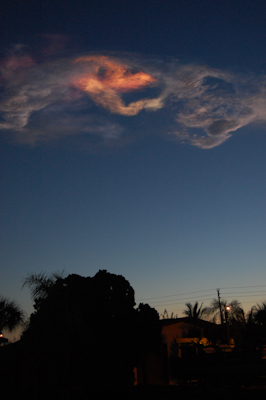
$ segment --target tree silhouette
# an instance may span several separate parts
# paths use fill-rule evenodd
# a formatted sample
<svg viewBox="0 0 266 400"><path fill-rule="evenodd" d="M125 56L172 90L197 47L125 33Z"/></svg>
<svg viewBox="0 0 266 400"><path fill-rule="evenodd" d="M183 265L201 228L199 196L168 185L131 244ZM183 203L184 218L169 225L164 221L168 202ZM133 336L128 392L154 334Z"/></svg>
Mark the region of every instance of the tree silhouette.
<svg viewBox="0 0 266 400"><path fill-rule="evenodd" d="M171 312L171 314L169 315L167 310L166 308L162 314L160 314L160 318L163 319L177 319L178 317L178 315L176 314L173 313L175 312Z"/></svg>
<svg viewBox="0 0 266 400"><path fill-rule="evenodd" d="M266 303L265 301L260 304L257 304L254 308L254 316L253 316L255 323L264 327L266 327Z"/></svg>
<svg viewBox="0 0 266 400"><path fill-rule="evenodd" d="M251 325L255 323L255 317L257 309L256 306L252 306L250 310L246 315L246 325Z"/></svg>
<svg viewBox="0 0 266 400"><path fill-rule="evenodd" d="M25 284L30 287L35 303L35 312L31 315L29 327L23 336L22 341L27 351L30 368L29 376L34 376L34 380L37 384L37 391L44 396L59 395L63 398L69 398L87 396L94 390L98 391L100 399L107 392L124 391L133 384L133 369L147 354L152 348L160 343L161 338L160 334L161 330L158 313L147 305L141 304L135 309L134 291L127 280L121 276L109 273L104 270L99 272L93 277L83 277L73 274L66 277L40 275L28 277Z"/></svg>
<svg viewBox="0 0 266 400"><path fill-rule="evenodd" d="M227 320L230 324L231 323L235 320L240 322L241 321L245 322L245 315L243 310L241 307L241 303L237 300L233 300L229 303L225 300L220 300L220 303L218 299L213 299L211 302L210 307L206 307L205 315L211 317L213 322L218 322L216 321L220 319L220 305L221 307L222 319L224 319L220 322L223 323ZM228 311L227 309L228 306Z"/></svg>
<svg viewBox="0 0 266 400"><path fill-rule="evenodd" d="M258 353L258 349L262 347L261 346L266 334L266 320L265 318L266 302L262 302L262 303L255 306L251 307L250 311L247 313L246 318L244 329L241 326L239 330L242 334L242 342L246 347L252 355Z"/></svg>
<svg viewBox="0 0 266 400"><path fill-rule="evenodd" d="M186 303L187 310L186 308L182 313L188 317L195 318L202 318L206 315L206 311L207 309L205 306L203 309L203 302L199 307L197 302L194 303L194 307L190 302L188 303Z"/></svg>
<svg viewBox="0 0 266 400"><path fill-rule="evenodd" d="M48 296L50 290L55 284L58 279L63 279L64 275L64 271L60 273L60 272L53 273L48 276L43 272L37 274L29 273L25 279L24 278L23 287L27 286L30 290L32 299L34 302L34 307L37 311L40 305L44 299Z"/></svg>
<svg viewBox="0 0 266 400"><path fill-rule="evenodd" d="M0 296L0 334L4 328L5 329L11 331L18 326L23 323L24 319L24 313L16 303L15 301L11 301L6 298L2 296Z"/></svg>

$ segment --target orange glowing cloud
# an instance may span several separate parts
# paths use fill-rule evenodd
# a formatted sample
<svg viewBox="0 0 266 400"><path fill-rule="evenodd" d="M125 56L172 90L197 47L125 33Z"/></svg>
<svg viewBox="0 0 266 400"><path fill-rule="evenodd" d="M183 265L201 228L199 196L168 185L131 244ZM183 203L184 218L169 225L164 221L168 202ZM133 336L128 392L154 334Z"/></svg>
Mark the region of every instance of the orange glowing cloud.
<svg viewBox="0 0 266 400"><path fill-rule="evenodd" d="M121 92L128 92L146 87L157 82L157 79L156 79L147 73L141 71L137 72L132 72L128 66L120 64L120 63L105 56L90 56L78 58L75 62L78 63L84 63L85 71L82 75L75 79L73 83L79 89L88 93L95 103L100 105L113 113L130 116L135 115L145 108L156 109L162 107L161 102L156 99L145 99L136 101L126 105L118 93Z"/></svg>

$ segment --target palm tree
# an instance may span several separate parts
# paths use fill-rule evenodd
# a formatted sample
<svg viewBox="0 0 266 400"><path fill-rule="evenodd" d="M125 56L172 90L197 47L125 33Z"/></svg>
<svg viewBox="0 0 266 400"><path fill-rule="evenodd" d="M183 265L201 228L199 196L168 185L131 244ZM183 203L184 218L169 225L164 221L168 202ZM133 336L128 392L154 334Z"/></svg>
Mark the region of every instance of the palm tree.
<svg viewBox="0 0 266 400"><path fill-rule="evenodd" d="M218 318L220 317L221 323L222 325L225 321L231 323L234 321L242 322L245 323L245 315L243 309L241 308L241 304L238 300L234 300L229 303L225 300L223 300L213 299L210 306L206 310L206 315L211 316L214 323L216 323Z"/></svg>
<svg viewBox="0 0 266 400"><path fill-rule="evenodd" d="M24 313L16 303L15 301L11 301L6 298L2 296L0 296L0 334L4 328L10 331L22 324L25 316Z"/></svg>
<svg viewBox="0 0 266 400"><path fill-rule="evenodd" d="M257 304L257 306L255 306L254 317L254 321L259 325L266 326L266 303L265 301L260 304Z"/></svg>
<svg viewBox="0 0 266 400"><path fill-rule="evenodd" d="M177 319L178 317L178 315L173 312L169 315L167 310L165 309L163 314L160 314L160 319Z"/></svg>
<svg viewBox="0 0 266 400"><path fill-rule="evenodd" d="M198 302L195 302L194 307L190 302L185 304L187 308L183 312L183 314L187 316L187 317L198 318L200 319L206 315L206 311L207 309L205 306L203 309L203 302L198 308Z"/></svg>
<svg viewBox="0 0 266 400"><path fill-rule="evenodd" d="M37 311L41 303L48 295L49 291L54 285L58 279L64 279L64 271L61 272L55 272L48 276L43 272L37 274L31 273L25 278L23 283L23 287L28 286L31 292L31 297L35 302L34 307Z"/></svg>

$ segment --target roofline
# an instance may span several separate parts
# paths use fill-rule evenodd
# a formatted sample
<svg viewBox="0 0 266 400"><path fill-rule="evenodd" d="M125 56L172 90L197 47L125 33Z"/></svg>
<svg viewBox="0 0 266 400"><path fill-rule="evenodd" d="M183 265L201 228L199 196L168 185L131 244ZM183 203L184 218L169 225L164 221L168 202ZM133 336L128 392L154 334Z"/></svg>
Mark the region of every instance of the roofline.
<svg viewBox="0 0 266 400"><path fill-rule="evenodd" d="M198 318L186 317L182 317L184 318L177 318L161 319L160 322L162 326L166 326L179 323L187 323L192 325L201 326L218 326L217 324Z"/></svg>

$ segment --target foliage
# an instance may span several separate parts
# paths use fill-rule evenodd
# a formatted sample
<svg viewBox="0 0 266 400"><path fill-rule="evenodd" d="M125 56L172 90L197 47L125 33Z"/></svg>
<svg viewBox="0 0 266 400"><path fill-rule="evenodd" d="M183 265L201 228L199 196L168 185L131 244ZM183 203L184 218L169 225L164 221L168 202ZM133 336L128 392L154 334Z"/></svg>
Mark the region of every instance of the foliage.
<svg viewBox="0 0 266 400"><path fill-rule="evenodd" d="M16 303L15 301L11 301L6 298L2 296L0 296L0 334L3 329L7 329L11 331L15 328L23 323L24 319L24 313Z"/></svg>
<svg viewBox="0 0 266 400"><path fill-rule="evenodd" d="M253 308L255 309L253 318L254 318L255 323L256 323L264 327L266 327L266 302L262 302L261 304L256 304L258 305Z"/></svg>
<svg viewBox="0 0 266 400"><path fill-rule="evenodd" d="M50 290L55 284L58 279L63 279L64 275L64 271L61 273L52 273L49 277L43 272L37 274L29 273L25 279L24 278L23 287L28 286L31 292L31 296L34 302L34 307L37 311L39 308L39 306L48 295Z"/></svg>
<svg viewBox="0 0 266 400"><path fill-rule="evenodd" d="M160 314L160 318L163 319L177 319L178 317L178 315L173 312L169 315L167 310L165 309L163 314Z"/></svg>
<svg viewBox="0 0 266 400"><path fill-rule="evenodd" d="M188 317L197 318L202 318L206 315L206 311L207 309L205 306L203 309L203 302L199 307L197 302L194 303L194 307L190 302L188 303L186 303L187 310L186 308L182 313Z"/></svg>
<svg viewBox="0 0 266 400"><path fill-rule="evenodd" d="M221 300L219 304L219 299L212 299L210 307L207 307L206 312L206 316L212 317L212 321L215 323L220 319L221 321L220 310L220 304L221 306L222 319L221 323L225 322L227 318L229 323L233 323L233 321L239 321L245 322L245 315L240 303L238 300L234 300L229 303L225 300ZM230 312L226 312L226 307L230 307Z"/></svg>
<svg viewBox="0 0 266 400"><path fill-rule="evenodd" d="M83 277L73 274L66 277L56 276L47 277L42 274L28 279L26 284L30 287L34 295L36 311L31 315L29 328L24 334L22 340L27 351L31 372L34 376L38 386L37 390L46 397L55 392L66 398L76 395L84 396L96 388L102 395L104 390L112 391L125 389L133 384L133 369L148 353L152 348L160 343L161 337L161 331L158 313L146 304L141 304L135 309L134 291L127 280L121 276L109 273L104 270L99 272L93 277Z"/></svg>

